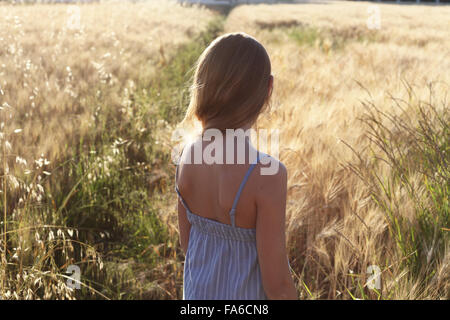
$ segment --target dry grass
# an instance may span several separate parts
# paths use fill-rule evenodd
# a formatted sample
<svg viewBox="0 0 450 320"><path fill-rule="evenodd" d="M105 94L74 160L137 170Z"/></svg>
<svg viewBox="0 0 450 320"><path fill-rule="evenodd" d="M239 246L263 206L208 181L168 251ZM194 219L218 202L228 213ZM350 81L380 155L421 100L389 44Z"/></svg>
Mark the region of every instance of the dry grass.
<svg viewBox="0 0 450 320"><path fill-rule="evenodd" d="M433 102L439 108L445 106L450 82L450 22L447 17L450 13L449 7L380 5L381 30L369 30L366 25L368 3L331 2L327 4L282 5L273 6L263 5L238 7L228 17L225 32L245 31L260 40L266 47L272 60L275 83L272 112L265 115L258 125L264 128L278 128L280 132L281 159L287 166L289 174L288 219L291 258L296 271L315 297L330 298L349 298L347 288L355 288L355 277L363 286L367 277L366 270L369 265L379 265L383 271L383 297L406 299L439 297L436 288L420 291L418 285L405 274L401 275L400 261L406 257L398 254L395 241L389 238L388 225L383 212L371 204L368 187L348 169L347 163L356 160L355 155L342 140L360 152L367 143L367 127L358 119L366 110L360 102L369 99L382 110L390 114L399 114L402 109L396 108L390 96L407 100L412 104L421 99L429 101L428 85L433 84ZM413 203L405 197L403 205L398 214L414 221ZM448 279L448 251L439 268L443 269L440 280ZM295 32L312 33L311 40L296 41ZM409 83L415 95L411 100L405 83ZM302 288L302 297L310 295Z"/></svg>
<svg viewBox="0 0 450 320"><path fill-rule="evenodd" d="M66 5L0 6L0 79L0 102L6 130L2 136L3 160L3 173L7 172L7 207L2 194L2 212L6 207L8 232L7 255L2 254L5 242L0 239L2 262L0 276L7 279L2 289L7 298L77 298L76 294L66 287L60 272L70 263L87 264L94 275L103 274L101 292L118 294L114 298L181 298L183 256L179 247L170 157L171 133L179 120L178 113L184 106L182 101L175 106L172 91L184 91L184 74L203 45L194 35L205 29L216 14L208 10L155 0L137 4L123 3L81 5L81 28L72 28L68 21L71 9ZM438 124L433 117L420 118L411 108L424 100L438 112L448 112L447 92L450 81L450 36L449 7L378 5L381 13L381 30L369 30L366 25L368 3L331 2L323 4L238 6L227 16L223 32L244 31L261 41L271 56L275 81L272 110L261 117L258 127L280 129L281 160L287 165L289 175L288 214L289 254L301 298L395 298L404 299L449 298L450 255L447 241L428 268L415 271L405 263L414 253L402 248L392 229L397 226L374 201L373 172L387 179L394 173L391 166L376 165L367 148L371 143L368 136L370 120L360 121L373 105L389 115L406 116L391 97L405 100L412 123ZM74 227L84 226L86 218L97 231L116 231L118 222L133 223L126 247L126 259L115 261L123 252L88 232L85 245L75 244ZM407 221L415 228L400 232L406 239L421 222L417 214L417 204L400 185L394 185L391 193L402 205L396 207L395 217ZM382 271L382 288L378 292L365 287L369 265L379 265ZM409 142L407 132L383 118L387 129ZM413 171L409 180L425 195L423 176ZM63 222L70 218L71 225L41 227L50 222ZM106 297L92 290L80 297ZM160 222L153 221L149 211L159 212ZM47 176L46 172L60 166L61 173ZM154 243L148 236L156 234L162 243ZM61 162L73 155L73 166ZM383 156L383 148L373 148L377 156ZM84 155L95 147L98 156ZM130 213L129 221L116 217ZM351 147L363 157L361 164ZM434 240L430 256L434 257Z"/></svg>
<svg viewBox="0 0 450 320"><path fill-rule="evenodd" d="M152 188L152 175L136 156L128 163L133 150L122 153L127 139L136 139L128 129L133 124L133 133L147 134L158 110L155 102L146 97L153 81L172 58L177 48L192 39L204 29L216 14L208 10L196 7L183 7L173 1L150 1L143 3L119 2L90 4L77 6L44 4L26 5L0 5L0 74L1 135L2 155L0 269L2 298L31 299L40 298L113 297L112 285L119 290L128 290L128 296L137 296L129 288L140 280L126 278L128 273L117 267L126 263L105 260L106 272L101 256L115 255L105 250L100 253L106 239L104 231L124 230L124 225L117 226L116 218L135 222L138 216L137 210L144 210L146 222L150 220L152 212L145 197L133 201L126 188L132 186L134 193L139 195ZM82 267L82 294L66 285L67 275L63 273L71 263ZM123 217L113 217L113 208L106 208L104 216L100 209L125 197L112 192L117 189L127 193L129 206L119 203L117 210ZM126 182L126 177L133 180L133 174L150 183L143 183L138 189L136 180ZM86 280L104 281L98 287L106 296ZM137 168L128 176L122 172L131 165ZM107 202L101 198L106 189ZM151 229L150 223L141 230ZM127 207L132 212L127 217Z"/></svg>
<svg viewBox="0 0 450 320"><path fill-rule="evenodd" d="M50 161L63 158L70 148L86 135L91 128L97 126L95 115L99 113L122 111L123 117L127 116L128 99L138 85L146 84L153 77L157 67L166 63L175 47L189 39L206 25L211 17L211 12L193 7L182 7L171 1L150 1L145 3L118 3L79 5L77 10L72 6L64 5L0 6L0 84L3 91L2 103L6 102L14 108L15 114L8 127L23 129L20 143L13 149L24 158L31 159L43 153ZM79 11L80 27L77 26L77 15ZM166 35L170 29L170 38Z"/></svg>

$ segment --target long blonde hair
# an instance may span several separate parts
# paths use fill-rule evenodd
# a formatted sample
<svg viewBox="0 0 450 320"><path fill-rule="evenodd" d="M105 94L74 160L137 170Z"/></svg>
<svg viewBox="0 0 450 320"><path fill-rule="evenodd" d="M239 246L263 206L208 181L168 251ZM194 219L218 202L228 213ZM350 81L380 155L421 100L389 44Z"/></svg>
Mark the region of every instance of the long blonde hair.
<svg viewBox="0 0 450 320"><path fill-rule="evenodd" d="M225 34L213 40L200 56L195 67L193 82L190 88L190 103L183 123L198 120L202 125L203 129L214 128L221 130L238 128L255 122L258 116L267 104L271 94L269 90L269 83L271 76L271 65L269 57L264 47L254 38L243 32Z"/></svg>

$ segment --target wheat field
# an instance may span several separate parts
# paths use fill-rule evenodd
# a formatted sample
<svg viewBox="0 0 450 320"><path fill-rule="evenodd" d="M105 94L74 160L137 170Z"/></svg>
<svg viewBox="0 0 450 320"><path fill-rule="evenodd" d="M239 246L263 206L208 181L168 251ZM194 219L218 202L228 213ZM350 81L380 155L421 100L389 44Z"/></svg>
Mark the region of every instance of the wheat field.
<svg viewBox="0 0 450 320"><path fill-rule="evenodd" d="M280 128L281 160L286 164L289 173L288 218L289 237L294 244L292 252L299 269L316 278L313 288L328 298L335 298L344 293L344 287L351 286L352 276L343 276L356 268L364 272L369 265L377 264L389 254L392 262L401 260L403 256L397 256L394 242L391 246L384 241L387 228L383 213L371 207L365 185L346 168L346 162L354 160L354 154L341 140L358 149L363 149L366 129L358 119L365 110L360 101L368 98L383 111L395 114L400 111L391 100L391 96L400 99L408 99L405 82L412 86L417 99L428 100L430 83L435 93L432 98L436 103L445 102L450 80L450 33L449 8L380 5L381 25L379 30L369 30L366 25L368 3L331 3L326 5L278 5L275 15L271 6L263 5L238 8L232 11L225 26L227 32L242 30L253 35L267 47L274 66L275 82L273 111L262 120L260 126L266 128ZM395 278L402 274L395 263L388 269L384 269L386 291L397 285L393 298L418 298L433 297L433 292L424 293L419 283L411 283L406 273L402 279ZM282 31L275 30L277 26L287 26L288 29L300 25L319 30L311 46L299 46ZM438 269L442 278L436 277L437 282L448 285L449 260L447 252ZM405 199L398 214L414 221L413 204ZM400 188L392 192L406 192Z"/></svg>
<svg viewBox="0 0 450 320"><path fill-rule="evenodd" d="M77 299L100 298L179 299L182 295L182 265L184 257L178 242L176 199L173 189L174 166L170 160L173 133L186 110L189 79L195 60L213 38L223 33L241 31L254 36L267 48L275 80L271 106L257 122L257 128L280 130L280 159L288 169L287 241L289 257L300 299L448 299L450 295L449 215L448 192L448 92L450 81L450 6L375 4L380 17L378 29L367 25L375 3L326 1L320 3L243 5L224 11L160 0L133 3L104 2L74 6L64 4L0 5L0 103L2 107L1 264L0 270L2 298L21 299ZM70 264L80 266L82 287L74 291L63 276ZM380 285L373 289L368 282L373 266L379 270Z"/></svg>

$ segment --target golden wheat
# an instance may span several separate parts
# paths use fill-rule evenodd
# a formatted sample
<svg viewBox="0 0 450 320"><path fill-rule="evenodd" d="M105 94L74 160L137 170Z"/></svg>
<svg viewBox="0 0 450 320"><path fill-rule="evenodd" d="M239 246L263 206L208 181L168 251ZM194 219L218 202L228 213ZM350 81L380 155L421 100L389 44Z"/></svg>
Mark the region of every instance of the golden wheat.
<svg viewBox="0 0 450 320"><path fill-rule="evenodd" d="M77 293L66 285L67 276L62 274L69 264L92 265L101 270L103 263L94 246L78 242L78 229L47 223L64 220L54 201L50 199L51 207L46 209L44 202L53 197L45 193L51 184L57 187L59 182L50 171L61 165L61 161L71 157L82 140L86 146L90 139L101 136L106 124L98 125L96 118L100 113L118 115L126 121L132 111L130 100L136 89L145 90L158 71L171 59L176 48L198 34L216 13L197 7L185 7L173 1L149 1L144 3L118 3L79 5L54 5L48 4L16 5L0 4L0 94L2 161L2 221L0 257L1 298L8 299L73 299ZM81 261L74 261L74 246L81 248ZM101 167L102 173L108 174L102 159L91 165ZM88 289L100 297L108 297L92 288ZM67 200L76 191L74 187L69 194L62 195ZM61 258L64 265L60 266L54 261ZM116 142L120 144L120 137L112 137Z"/></svg>
<svg viewBox="0 0 450 320"><path fill-rule="evenodd" d="M288 224L291 257L298 273L308 267L317 270L314 275L310 273L305 280L317 297L335 298L348 296L344 289L351 286L351 271L358 269L362 280L366 279L365 271L370 264L382 264L384 260L399 261L404 257L395 255L395 242L386 242L387 224L383 213L369 204L367 186L346 168L346 162L354 160L354 154L342 141L362 151L366 129L358 119L365 110L360 102L369 98L384 111L394 115L401 111L393 107L391 96L408 101L409 97L404 83L410 83L416 95L414 99L429 100L428 89L432 83L435 102L445 101L450 81L450 24L448 7L379 5L381 24L379 30L370 30L367 25L369 3L330 2L325 4L280 5L275 7L267 5L241 6L232 11L225 26L225 32L243 31L253 35L265 45L272 60L275 79L272 111L263 116L258 126L265 128L279 128L281 159L286 165L289 173ZM434 290L419 292L417 283L413 283L397 269L398 262L382 273L386 284L384 289L397 285L399 289L390 297L403 299L436 298ZM319 35L312 46L297 44L285 31L294 27L318 30ZM404 206L400 210L400 215L413 219L413 204L405 198ZM441 266L440 283L448 277L448 252ZM326 45L340 40L343 45Z"/></svg>
<svg viewBox="0 0 450 320"><path fill-rule="evenodd" d="M94 125L93 116L104 109L122 110L125 117L127 113L127 98L135 89L136 83L147 81L155 71L155 67L169 59L171 52L178 45L189 39L206 25L213 13L196 7L183 7L172 1L151 1L143 3L114 3L71 6L67 5L38 4L30 6L0 5L0 85L4 93L2 100L14 108L14 115L8 126L23 129L20 139L12 141L13 145L20 143L14 150L28 160L43 153L50 160L65 157L65 144L77 143Z"/></svg>
<svg viewBox="0 0 450 320"><path fill-rule="evenodd" d="M361 151L367 145L366 126L358 119L366 110L361 102L368 99L390 114L399 114L401 110L393 107L391 96L410 102L429 99L430 84L436 104L445 101L450 81L450 7L378 5L381 21L380 30L370 30L367 25L369 3L330 2L323 4L244 5L233 9L226 20L224 32L243 31L257 38L267 49L272 60L275 83L271 109L258 122L258 128L280 129L280 158L287 166L289 175L288 214L287 224L290 261L296 275L301 298L350 298L358 285L364 286L369 265L382 265L383 297L404 299L442 298L442 288L448 293L450 256L447 250L429 286L425 288L399 266L406 257L397 250L395 241L388 234L388 223L383 212L371 202L368 188L346 165L356 159L349 145ZM95 124L96 114L118 109L123 118L130 116L130 97L138 85L145 86L172 57L177 46L187 41L204 28L216 13L197 7L184 7L169 1L150 1L138 4L126 3L92 4L75 7L64 5L0 6L0 104L13 115L5 121L16 162L8 184L14 185L14 170L24 170L27 163L38 167L41 176L48 158L55 165L82 139L93 138L88 134L106 128ZM169 242L161 246L174 254L148 272L160 277L153 283L170 298L178 297L182 275L182 257L176 255L178 242L174 194L167 190L155 196L155 206L169 230ZM43 250L43 244L55 239L53 232L34 231L21 233L23 245L32 243L33 251ZM404 201L398 213L415 224L414 205L401 187L392 191ZM52 277L42 297L74 297L72 292ZM170 149L173 127L162 120L155 129L155 138ZM38 266L33 266L21 280L32 282L45 281ZM8 298L36 297L36 292L28 292L25 285L23 291L8 290ZM24 230L40 223L31 217L14 217ZM69 230L57 232L58 243L70 251ZM380 175L389 175L390 168L382 165ZM7 148L5 134L2 138L3 148ZM406 88L407 83L413 88L414 95ZM372 291L368 297L377 298ZM39 181L30 188L38 188ZM33 196L40 197L39 189Z"/></svg>

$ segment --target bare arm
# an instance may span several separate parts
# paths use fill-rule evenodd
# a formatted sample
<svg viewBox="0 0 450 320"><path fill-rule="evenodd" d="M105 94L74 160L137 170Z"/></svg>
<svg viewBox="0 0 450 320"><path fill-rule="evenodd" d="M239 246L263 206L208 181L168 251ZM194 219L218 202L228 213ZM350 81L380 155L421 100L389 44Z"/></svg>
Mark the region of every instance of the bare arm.
<svg viewBox="0 0 450 320"><path fill-rule="evenodd" d="M180 198L178 197L177 205L178 215L179 234L180 244L183 251L186 256L188 246L190 230L191 226L190 222L188 220L186 210L182 203Z"/></svg>
<svg viewBox="0 0 450 320"><path fill-rule="evenodd" d="M297 299L297 292L289 269L286 249L285 236L285 218L287 187L287 172L285 167L280 163L279 170L277 174L270 176L259 176L260 182L256 200L257 208L256 236L258 256L264 289L269 299Z"/></svg>
<svg viewBox="0 0 450 320"><path fill-rule="evenodd" d="M184 253L186 255L188 246L190 230L191 226L190 223L187 218L186 210L179 199L178 200L178 218L179 232L180 244Z"/></svg>

